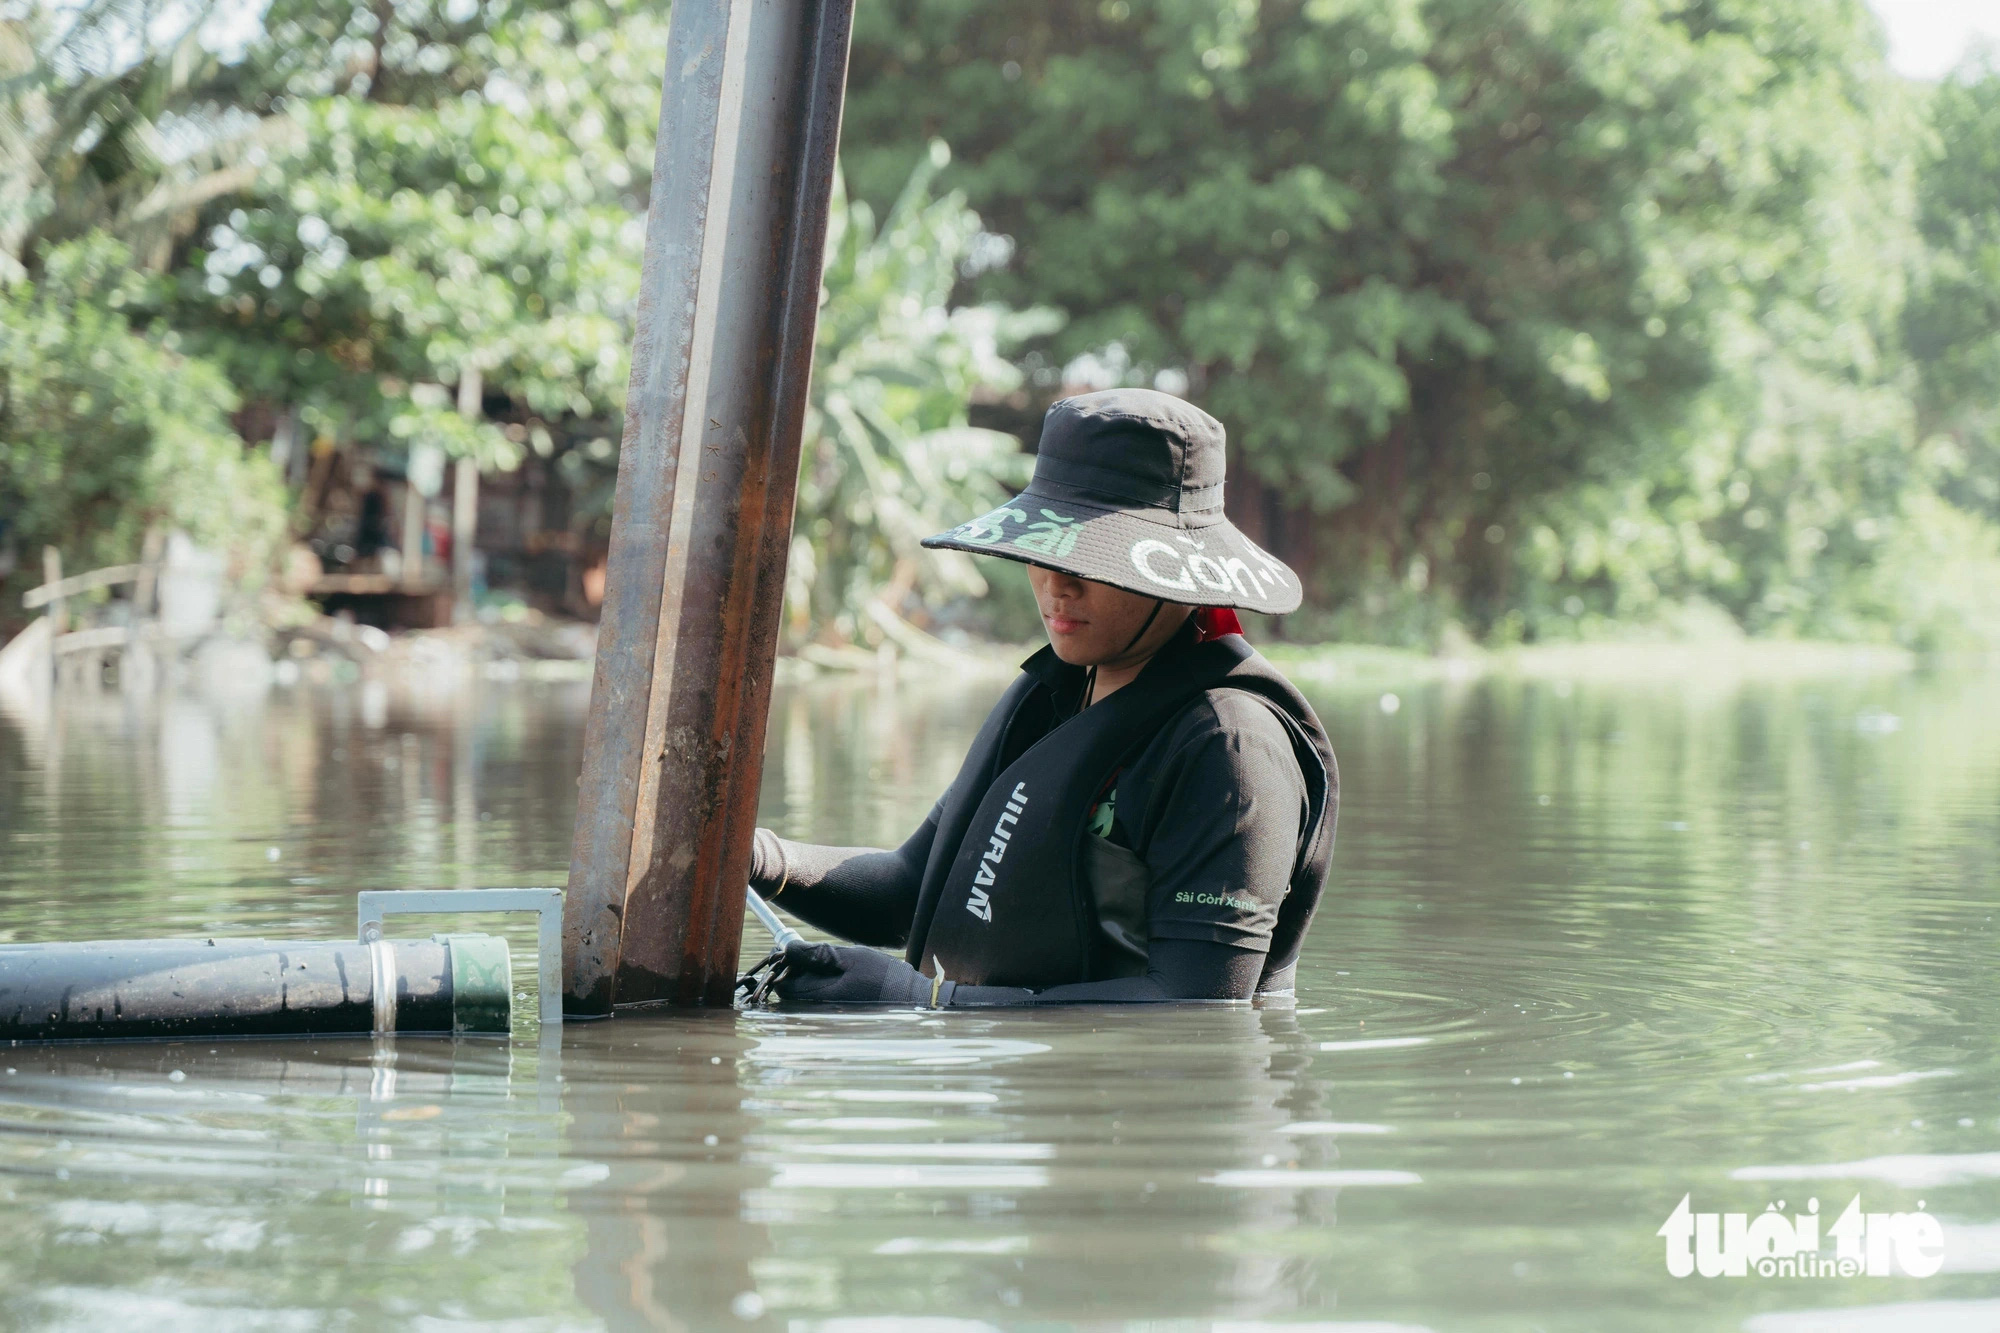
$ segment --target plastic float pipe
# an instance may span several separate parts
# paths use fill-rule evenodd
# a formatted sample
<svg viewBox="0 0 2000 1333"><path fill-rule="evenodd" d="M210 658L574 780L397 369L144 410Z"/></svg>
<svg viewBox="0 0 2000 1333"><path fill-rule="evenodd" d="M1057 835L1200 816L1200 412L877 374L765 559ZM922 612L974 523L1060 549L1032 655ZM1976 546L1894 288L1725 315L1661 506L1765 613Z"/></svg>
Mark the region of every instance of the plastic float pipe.
<svg viewBox="0 0 2000 1333"><path fill-rule="evenodd" d="M492 936L456 934L416 940L351 943L239 939L111 941L0 946L0 1042L295 1035L444 1034L507 1034L511 1021L511 960L505 940Z"/></svg>
<svg viewBox="0 0 2000 1333"><path fill-rule="evenodd" d="M564 923L564 1013L594 1018L631 1004L728 1005L732 1002L821 280L854 0L676 0L673 7L629 387Z"/></svg>

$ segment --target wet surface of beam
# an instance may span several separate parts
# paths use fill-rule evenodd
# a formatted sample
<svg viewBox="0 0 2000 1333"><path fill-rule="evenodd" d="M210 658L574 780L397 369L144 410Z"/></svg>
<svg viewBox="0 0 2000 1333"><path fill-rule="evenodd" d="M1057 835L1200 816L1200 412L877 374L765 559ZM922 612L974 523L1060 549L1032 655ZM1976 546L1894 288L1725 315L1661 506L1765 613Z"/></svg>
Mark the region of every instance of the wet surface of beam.
<svg viewBox="0 0 2000 1333"><path fill-rule="evenodd" d="M615 1005L730 1003L793 509L853 0L680 0L673 13L632 373L565 917L565 1013L601 1017Z"/></svg>

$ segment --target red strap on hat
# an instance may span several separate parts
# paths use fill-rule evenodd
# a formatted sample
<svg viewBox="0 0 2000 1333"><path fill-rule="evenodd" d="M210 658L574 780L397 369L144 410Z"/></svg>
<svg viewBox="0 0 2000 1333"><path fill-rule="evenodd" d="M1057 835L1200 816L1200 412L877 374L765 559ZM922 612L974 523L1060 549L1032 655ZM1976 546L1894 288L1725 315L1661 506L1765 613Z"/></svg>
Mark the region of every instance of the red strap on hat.
<svg viewBox="0 0 2000 1333"><path fill-rule="evenodd" d="M1231 635L1243 635L1243 628L1234 610L1226 607L1201 607L1194 610L1193 619L1197 632L1197 644Z"/></svg>

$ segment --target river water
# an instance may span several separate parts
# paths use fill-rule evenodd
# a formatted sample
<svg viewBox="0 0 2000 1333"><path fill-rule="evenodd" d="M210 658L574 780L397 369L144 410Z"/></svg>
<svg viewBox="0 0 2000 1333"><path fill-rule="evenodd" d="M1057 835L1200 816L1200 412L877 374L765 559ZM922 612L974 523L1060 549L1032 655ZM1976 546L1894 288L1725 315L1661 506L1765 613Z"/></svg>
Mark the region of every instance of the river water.
<svg viewBox="0 0 2000 1333"><path fill-rule="evenodd" d="M625 1016L542 1039L524 1018L511 1041L209 1043L0 1049L0 1325L11 1328L316 1329L1263 1330L2000 1329L2000 950L2000 677L1838 668L1800 675L1678 670L1661 677L1316 678L1310 689L1341 754L1345 793L1334 873L1291 1006L1107 1008L1013 1014L877 1012ZM0 940L238 934L348 937L358 889L562 883L587 687L518 681L466 690L298 685L255 695L67 698L52 714L0 710ZM887 686L851 680L781 687L772 718L762 813L786 835L841 843L899 841L949 778L998 682ZM1866 1213L1928 1213L1943 1230L1944 1268L1933 1276L1671 1277L1660 1229L1685 1195L1694 1212L1818 1214L1823 1235L1857 1192ZM500 922L529 972L531 927Z"/></svg>

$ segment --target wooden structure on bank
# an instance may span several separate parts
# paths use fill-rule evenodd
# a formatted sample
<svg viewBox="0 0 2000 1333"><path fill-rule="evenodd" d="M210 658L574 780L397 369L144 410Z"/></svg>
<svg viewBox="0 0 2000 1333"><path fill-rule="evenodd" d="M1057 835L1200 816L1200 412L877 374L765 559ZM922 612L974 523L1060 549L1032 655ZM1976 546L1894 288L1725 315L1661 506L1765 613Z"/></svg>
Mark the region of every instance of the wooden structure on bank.
<svg viewBox="0 0 2000 1333"><path fill-rule="evenodd" d="M148 529L139 562L105 567L65 577L59 551L49 546L42 551L44 582L23 594L23 608L43 611L42 621L7 646L9 673L31 678L38 673L46 684L71 676L81 680L101 680L114 671L124 672L133 658L144 653L157 635L157 593L167 543L160 529ZM71 629L70 601L97 590L119 587L133 584L128 623Z"/></svg>

